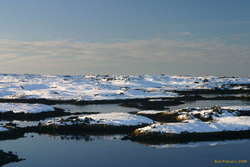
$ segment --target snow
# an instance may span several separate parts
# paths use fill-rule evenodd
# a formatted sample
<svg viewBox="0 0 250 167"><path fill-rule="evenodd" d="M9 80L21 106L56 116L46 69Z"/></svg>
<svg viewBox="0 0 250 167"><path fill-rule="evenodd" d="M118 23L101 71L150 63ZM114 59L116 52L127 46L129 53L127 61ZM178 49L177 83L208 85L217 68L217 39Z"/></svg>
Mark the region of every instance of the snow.
<svg viewBox="0 0 250 167"><path fill-rule="evenodd" d="M219 108L220 112L215 111L212 109L202 109L198 108L196 109L192 109L188 111L190 112L179 112L177 111L179 110L175 111L179 113L178 118L181 119L195 119L195 115L199 114L202 118L209 118L210 116L214 119L218 117L226 117L237 116L238 114L238 112L231 112L225 109L220 109Z"/></svg>
<svg viewBox="0 0 250 167"><path fill-rule="evenodd" d="M222 108L222 109L227 110L241 111L250 111L250 106L225 106L223 107Z"/></svg>
<svg viewBox="0 0 250 167"><path fill-rule="evenodd" d="M75 119L67 121L67 119L63 119L65 121L62 121L62 119L50 120L46 123L47 125L51 124L66 125L70 125L80 123L90 124L101 125L123 126L129 126L148 125L154 123L154 121L146 117L134 115L133 114L123 113L114 112L112 113L95 114L87 115L83 115L79 116Z"/></svg>
<svg viewBox="0 0 250 167"><path fill-rule="evenodd" d="M170 111L168 110L163 111L153 110L145 110L139 111L135 114L151 115L163 113L170 114L178 114L178 119L181 120L197 119L196 116L197 115L198 115L203 118L210 118L210 117L214 119L218 117L224 117L237 116L238 114L237 110L227 109L223 107L222 108L218 108L219 112L218 112L212 108L203 108L197 107L195 108L187 108L175 110ZM239 109L241 106L238 106ZM244 106L241 107L245 108L244 107Z"/></svg>
<svg viewBox="0 0 250 167"><path fill-rule="evenodd" d="M140 111L135 114L143 114L147 115L147 114L151 115L152 114L156 114L168 112L169 111L164 111L150 110L142 110L144 111Z"/></svg>
<svg viewBox="0 0 250 167"><path fill-rule="evenodd" d="M8 131L8 129L3 127L0 127L0 132Z"/></svg>
<svg viewBox="0 0 250 167"><path fill-rule="evenodd" d="M156 132L164 134L171 134L192 133L206 133L213 132L234 131L241 131L250 130L250 117L244 116L240 116L242 117L224 117L218 118L217 117L216 122L204 122L197 120L190 120L186 123L183 122L179 123L164 123L162 124L158 123L147 126L146 127L137 129L138 133L145 133Z"/></svg>
<svg viewBox="0 0 250 167"><path fill-rule="evenodd" d="M0 120L0 125L5 126L10 123L15 124L15 127L22 128L23 128L38 126L40 122L41 123L45 122L45 120L37 121L24 121L14 120L10 121L2 120L1 122Z"/></svg>
<svg viewBox="0 0 250 167"><path fill-rule="evenodd" d="M67 100L104 100L119 99L142 98L155 97L153 98L168 97L175 97L179 94L171 92L175 90L210 89L248 89L244 85L250 84L250 78L224 77L207 76L203 77L180 76L158 75L122 75L118 76L112 75L80 75L74 76L52 75L10 74L0 74L0 98L16 99L21 98L27 99L42 98L46 99Z"/></svg>
<svg viewBox="0 0 250 167"><path fill-rule="evenodd" d="M79 118L80 120L84 120L85 118L89 118L94 119L89 122L92 124L102 124L118 126L135 126L145 124L152 124L154 121L148 118L142 116L132 115L134 114L122 113L106 113L102 114L96 114L84 116L80 116Z"/></svg>
<svg viewBox="0 0 250 167"><path fill-rule="evenodd" d="M0 112L7 112L11 111L15 113L36 113L45 112L54 111L54 108L48 105L40 104L33 104L17 103L0 103Z"/></svg>
<svg viewBox="0 0 250 167"><path fill-rule="evenodd" d="M26 84L28 85L23 85L22 88L26 90L35 90L46 89L50 88L46 85L44 84Z"/></svg>

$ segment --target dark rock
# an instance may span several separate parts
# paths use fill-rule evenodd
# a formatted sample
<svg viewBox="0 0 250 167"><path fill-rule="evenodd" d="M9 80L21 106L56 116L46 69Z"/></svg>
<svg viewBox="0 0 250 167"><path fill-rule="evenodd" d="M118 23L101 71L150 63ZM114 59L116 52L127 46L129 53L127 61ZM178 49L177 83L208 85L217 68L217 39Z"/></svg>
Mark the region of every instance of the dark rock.
<svg viewBox="0 0 250 167"><path fill-rule="evenodd" d="M11 152L9 152L7 153L2 150L0 150L0 166L4 165L11 162L18 162L23 160L25 159L21 159L16 155Z"/></svg>

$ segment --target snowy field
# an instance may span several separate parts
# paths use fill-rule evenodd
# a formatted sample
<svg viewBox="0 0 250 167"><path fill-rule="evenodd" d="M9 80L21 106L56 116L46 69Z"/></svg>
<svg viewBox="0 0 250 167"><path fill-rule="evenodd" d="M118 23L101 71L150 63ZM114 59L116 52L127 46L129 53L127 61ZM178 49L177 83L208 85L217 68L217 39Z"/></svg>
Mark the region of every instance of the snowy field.
<svg viewBox="0 0 250 167"><path fill-rule="evenodd" d="M121 99L137 98L156 97L173 97L180 96L176 93L171 91L178 90L209 89L228 89L232 90L249 89L250 79L248 78L226 77L217 77L211 76L201 77L179 76L157 75L140 75L136 76L128 75L119 76L97 75L66 76L58 75L53 76L51 75L32 75L4 74L0 74L0 98L13 99L34 99L41 98L45 99L62 100L98 100Z"/></svg>

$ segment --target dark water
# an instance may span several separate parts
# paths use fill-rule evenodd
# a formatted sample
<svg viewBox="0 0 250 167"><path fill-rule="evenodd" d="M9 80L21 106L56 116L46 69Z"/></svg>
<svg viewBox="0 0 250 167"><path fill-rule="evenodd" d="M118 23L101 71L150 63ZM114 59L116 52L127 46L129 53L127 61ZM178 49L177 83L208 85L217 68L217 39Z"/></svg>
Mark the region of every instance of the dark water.
<svg viewBox="0 0 250 167"><path fill-rule="evenodd" d="M250 105L250 101L234 100L202 100L198 101L184 102L186 103L181 105L170 107L170 109L179 109L189 107L204 107L221 106L229 106L246 105Z"/></svg>
<svg viewBox="0 0 250 167"><path fill-rule="evenodd" d="M228 144L220 144L213 146L207 144L195 147L185 147L185 144L181 147L155 148L129 141L101 139L91 141L79 140L62 140L58 137L52 137L45 135L34 135L34 137L29 137L32 135L28 133L28 137L15 140L5 141L1 141L1 149L7 150L11 150L18 153L21 157L25 157L27 160L17 163L12 163L5 166L8 167L80 167L85 166L89 167L106 166L128 167L133 166L140 167L138 166L149 167L155 166L178 167L189 166L193 167L226 166L250 166L250 164L214 164L214 160L250 160L250 140L244 140L244 142L238 141L232 142Z"/></svg>
<svg viewBox="0 0 250 167"><path fill-rule="evenodd" d="M102 105L104 104L100 104L98 105L83 105L85 106L77 105L54 105L55 107L59 107L65 109L66 111L75 112L99 112L103 113L118 112L125 112L138 111L138 109L133 108L129 108L120 106L117 104L108 104Z"/></svg>
<svg viewBox="0 0 250 167"><path fill-rule="evenodd" d="M103 113L116 112L123 112L140 111L137 109L133 108L129 108L120 106L117 104L108 104L104 105L87 105L83 106L77 105L79 106L71 105L54 105L57 107L63 108L71 112L99 112ZM174 106L169 107L171 110L184 108L189 107L211 107L216 105L221 106L241 105L250 105L250 101L232 100L201 100L199 101L185 102L185 104Z"/></svg>

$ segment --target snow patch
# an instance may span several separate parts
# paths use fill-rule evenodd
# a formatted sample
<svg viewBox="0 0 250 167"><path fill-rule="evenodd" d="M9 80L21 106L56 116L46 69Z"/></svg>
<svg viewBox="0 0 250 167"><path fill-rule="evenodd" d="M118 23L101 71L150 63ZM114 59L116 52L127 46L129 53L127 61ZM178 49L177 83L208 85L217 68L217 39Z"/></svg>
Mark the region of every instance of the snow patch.
<svg viewBox="0 0 250 167"><path fill-rule="evenodd" d="M80 116L79 119L81 120L85 120L86 118L90 118L90 124L102 124L118 126L136 126L146 124L152 124L154 121L148 118L131 114L125 113L105 113L103 114L96 114L84 116Z"/></svg>
<svg viewBox="0 0 250 167"><path fill-rule="evenodd" d="M87 115L82 115L72 119L67 119L71 117L64 119L49 120L44 124L48 125L52 124L63 125L69 125L85 123L84 124L102 125L121 126L131 126L148 125L154 123L154 121L146 117L125 113L114 112L112 113L95 114Z"/></svg>
<svg viewBox="0 0 250 167"><path fill-rule="evenodd" d="M156 114L168 112L169 111L164 111L150 110L142 110L144 111L140 111L135 114L142 114L147 115L147 114L151 115L152 114Z"/></svg>
<svg viewBox="0 0 250 167"><path fill-rule="evenodd" d="M241 111L250 111L250 106L225 106L220 108L223 108L221 109L228 110Z"/></svg>
<svg viewBox="0 0 250 167"><path fill-rule="evenodd" d="M46 112L53 111L56 110L52 107L48 105L40 104L33 104L17 103L0 103L0 112L9 112L11 111L15 113L35 113Z"/></svg>
<svg viewBox="0 0 250 167"><path fill-rule="evenodd" d="M0 132L8 131L8 129L3 127L0 127Z"/></svg>

